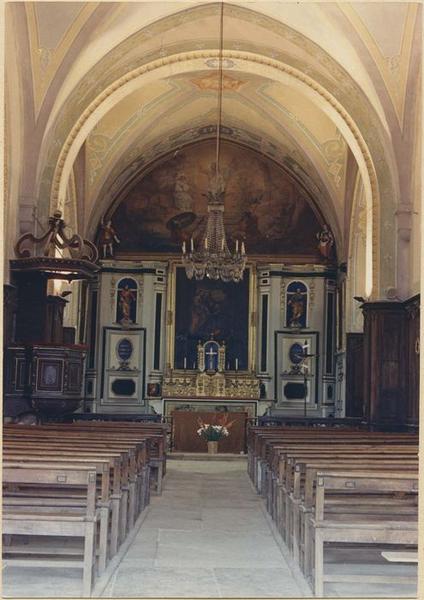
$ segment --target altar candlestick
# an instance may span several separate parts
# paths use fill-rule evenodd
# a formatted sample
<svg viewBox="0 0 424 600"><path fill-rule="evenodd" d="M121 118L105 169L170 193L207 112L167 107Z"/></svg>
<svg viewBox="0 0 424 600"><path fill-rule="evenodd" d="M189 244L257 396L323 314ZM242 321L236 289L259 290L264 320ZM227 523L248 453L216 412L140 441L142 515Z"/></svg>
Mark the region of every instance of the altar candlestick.
<svg viewBox="0 0 424 600"><path fill-rule="evenodd" d="M243 241L241 244L241 254L244 255L245 255L245 245Z"/></svg>
<svg viewBox="0 0 424 600"><path fill-rule="evenodd" d="M183 254L187 253L186 252L186 243L187 242L183 241L182 248Z"/></svg>
<svg viewBox="0 0 424 600"><path fill-rule="evenodd" d="M205 236L204 245L205 249L208 249L208 242L206 237Z"/></svg>
<svg viewBox="0 0 424 600"><path fill-rule="evenodd" d="M187 359L188 358L184 357L184 370L186 370L187 366Z"/></svg>
<svg viewBox="0 0 424 600"><path fill-rule="evenodd" d="M238 250L239 242L240 241L236 240L236 251L235 249L236 253L238 253Z"/></svg>
<svg viewBox="0 0 424 600"><path fill-rule="evenodd" d="M235 361L235 370L238 371L238 358L236 358Z"/></svg>
<svg viewBox="0 0 424 600"><path fill-rule="evenodd" d="M196 367L196 363L194 362L193 362L193 369L194 371Z"/></svg>
<svg viewBox="0 0 424 600"><path fill-rule="evenodd" d="M195 251L194 250L194 246L193 237L191 237L191 252Z"/></svg>

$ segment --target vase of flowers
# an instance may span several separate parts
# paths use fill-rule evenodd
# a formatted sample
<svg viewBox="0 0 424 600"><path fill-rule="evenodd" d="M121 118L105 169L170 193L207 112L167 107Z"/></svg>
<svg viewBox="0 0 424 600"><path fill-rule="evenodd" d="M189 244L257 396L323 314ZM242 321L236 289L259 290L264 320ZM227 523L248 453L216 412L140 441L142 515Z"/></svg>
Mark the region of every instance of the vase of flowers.
<svg viewBox="0 0 424 600"><path fill-rule="evenodd" d="M209 454L216 454L218 451L218 444L219 440L229 435L229 430L233 422L228 423L228 417L226 416L221 422L211 423L204 423L199 418L198 422L200 427L197 431L199 436L206 440Z"/></svg>

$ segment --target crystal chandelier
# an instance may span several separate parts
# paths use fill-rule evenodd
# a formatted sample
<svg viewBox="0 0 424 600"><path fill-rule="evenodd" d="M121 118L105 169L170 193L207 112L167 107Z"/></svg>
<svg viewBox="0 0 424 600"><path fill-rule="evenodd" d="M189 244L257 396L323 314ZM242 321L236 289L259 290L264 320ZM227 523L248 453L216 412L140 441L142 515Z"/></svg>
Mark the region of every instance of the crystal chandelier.
<svg viewBox="0 0 424 600"><path fill-rule="evenodd" d="M224 282L241 282L247 259L244 242L235 241L235 250L232 254L227 243L223 219L224 209L225 184L219 169L220 147L220 138L222 115L223 73L222 61L223 57L223 1L220 11L220 41L218 71L219 76L218 89L218 110L215 169L215 180L211 188L206 194L208 201L208 214L205 230L196 248L192 237L190 241L190 249L184 240L182 247L182 261L188 278L200 280L206 277L213 280L220 279Z"/></svg>

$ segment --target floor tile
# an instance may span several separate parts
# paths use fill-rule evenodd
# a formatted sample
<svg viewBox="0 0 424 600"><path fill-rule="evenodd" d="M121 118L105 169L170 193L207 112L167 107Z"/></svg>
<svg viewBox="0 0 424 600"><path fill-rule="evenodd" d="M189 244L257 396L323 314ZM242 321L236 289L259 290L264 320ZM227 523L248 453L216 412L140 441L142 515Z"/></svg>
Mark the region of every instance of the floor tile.
<svg viewBox="0 0 424 600"><path fill-rule="evenodd" d="M219 596L219 591L215 576L211 569L191 569L151 568L147 568L137 571L132 566L126 567L121 565L113 589L113 597L150 598L162 598L171 597L176 598L185 597L210 598Z"/></svg>

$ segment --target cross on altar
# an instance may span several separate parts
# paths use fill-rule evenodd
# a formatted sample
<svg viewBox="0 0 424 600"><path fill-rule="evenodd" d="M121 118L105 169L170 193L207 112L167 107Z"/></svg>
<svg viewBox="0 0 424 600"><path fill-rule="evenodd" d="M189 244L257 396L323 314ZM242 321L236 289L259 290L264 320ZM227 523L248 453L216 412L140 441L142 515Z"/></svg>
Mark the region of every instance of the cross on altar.
<svg viewBox="0 0 424 600"><path fill-rule="evenodd" d="M211 346L210 351L206 352L206 356L210 357L209 358L209 369L212 370L213 370L213 357L218 355L218 352L214 351Z"/></svg>
<svg viewBox="0 0 424 600"><path fill-rule="evenodd" d="M208 371L211 375L212 371L216 373L225 371L225 355L226 349L225 342L220 343L213 339L212 335L210 339L204 343L199 340L197 347L197 360L198 370L201 372Z"/></svg>

